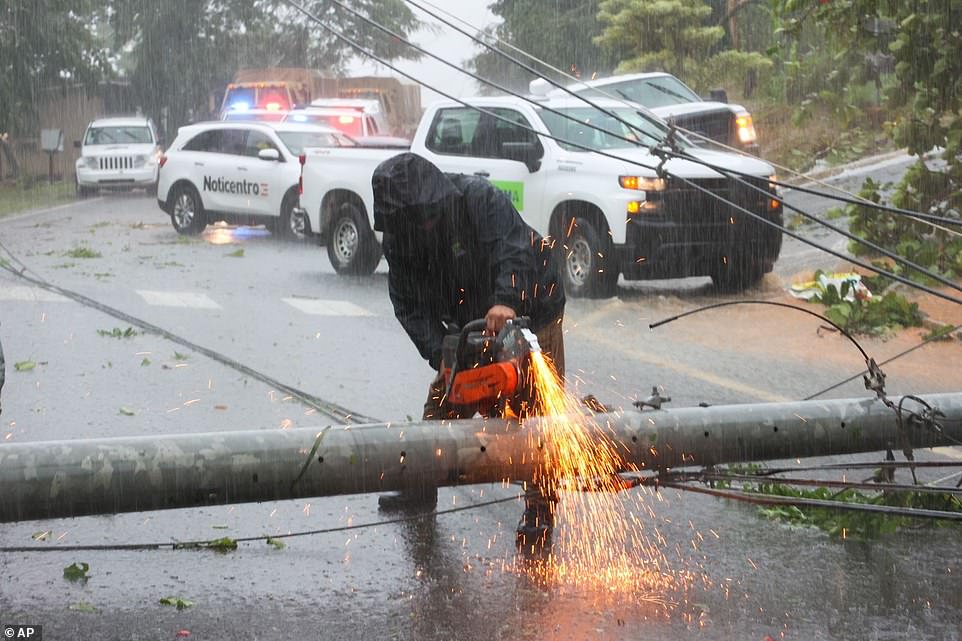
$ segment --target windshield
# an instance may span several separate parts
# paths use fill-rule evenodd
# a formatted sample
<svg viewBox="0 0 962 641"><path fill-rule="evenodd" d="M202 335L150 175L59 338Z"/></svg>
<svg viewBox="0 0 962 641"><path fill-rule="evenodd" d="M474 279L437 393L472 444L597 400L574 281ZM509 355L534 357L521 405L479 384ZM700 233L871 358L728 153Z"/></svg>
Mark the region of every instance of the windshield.
<svg viewBox="0 0 962 641"><path fill-rule="evenodd" d="M613 83L585 91L575 90L580 93L596 97L619 97L642 105L650 109L665 106L683 103L698 102L703 99L676 78L668 76L651 77Z"/></svg>
<svg viewBox="0 0 962 641"><path fill-rule="evenodd" d="M356 142L348 136L340 134L325 132L291 131L277 133L283 143L293 155L301 155L306 148L356 146Z"/></svg>
<svg viewBox="0 0 962 641"><path fill-rule="evenodd" d="M92 127L87 130L84 145L136 144L149 144L155 142L148 126L107 126L105 127Z"/></svg>
<svg viewBox="0 0 962 641"><path fill-rule="evenodd" d="M585 151L584 147L595 149L612 149L629 148L635 146L628 140L637 140L641 146L650 146L664 140L668 129L660 123L644 117L636 111L627 107L608 110L616 115L618 119L594 107L559 108L557 113L541 110L541 115L551 134L559 139L559 145L570 151ZM570 119L559 114L566 114ZM630 123L631 127L624 123Z"/></svg>

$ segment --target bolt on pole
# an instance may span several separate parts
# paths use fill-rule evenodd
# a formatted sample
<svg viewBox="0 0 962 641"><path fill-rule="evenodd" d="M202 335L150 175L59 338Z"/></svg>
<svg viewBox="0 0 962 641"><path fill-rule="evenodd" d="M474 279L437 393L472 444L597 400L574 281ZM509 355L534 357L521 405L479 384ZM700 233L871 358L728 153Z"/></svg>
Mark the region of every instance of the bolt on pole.
<svg viewBox="0 0 962 641"><path fill-rule="evenodd" d="M511 420L480 419L341 426L1 444L0 449L0 522L154 510L386 491L429 485L445 486L531 480L551 446L551 426L572 417L541 417L521 423ZM652 471L719 464L834 455L945 445L962 442L962 393L918 396L938 411L941 430L924 421L903 420L901 433L895 411L875 398L718 406L649 411L632 410L592 415L583 428L613 441L627 468ZM905 407L919 412L919 406L907 398Z"/></svg>

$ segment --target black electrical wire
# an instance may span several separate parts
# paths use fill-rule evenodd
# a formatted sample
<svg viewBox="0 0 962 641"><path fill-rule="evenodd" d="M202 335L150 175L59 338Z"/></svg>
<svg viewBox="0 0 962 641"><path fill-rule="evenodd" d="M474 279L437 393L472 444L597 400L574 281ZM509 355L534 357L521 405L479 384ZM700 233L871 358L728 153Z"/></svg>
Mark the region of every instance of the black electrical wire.
<svg viewBox="0 0 962 641"><path fill-rule="evenodd" d="M657 167L596 149L546 133L540 132L529 126L522 125L486 109L472 105L413 76L366 49L354 40L335 29L293 0L284 1L333 35L347 43L356 50L401 75L459 104L528 131L583 150L630 164L657 171L691 186L712 198L723 202L755 219L815 248L874 272L935 296L962 305L962 301L895 274L845 255L812 241L709 190L688 179L665 172L661 162ZM535 101L455 66L459 70L486 84L496 87L517 98L533 103L544 109L549 109ZM361 16L365 20L391 34L403 43L421 50L415 45L369 18ZM603 131L614 137L636 144L638 143L593 125L587 126ZM678 153L662 148L652 148L652 153L667 155ZM694 158L698 162L710 168L710 164ZM566 114L560 114L569 119L573 119Z"/></svg>
<svg viewBox="0 0 962 641"><path fill-rule="evenodd" d="M659 483L659 487L668 487L680 490L704 494L712 496L763 505L782 505L824 508L840 511L868 512L889 516L900 516L962 522L962 512L954 512L917 508L855 503L818 499L772 496L768 496L733 490L722 490L702 487L681 483L667 482Z"/></svg>
<svg viewBox="0 0 962 641"><path fill-rule="evenodd" d="M873 242L855 235L847 230L832 224L788 203L782 197L745 180L739 175L720 168L710 167L714 170L744 186L748 187L755 191L779 202L784 206L821 225L849 239L867 247L934 280L962 293L962 287L955 282L935 272L931 272L926 268L906 258L888 250ZM680 155L685 159L696 161L696 158L686 155Z"/></svg>
<svg viewBox="0 0 962 641"><path fill-rule="evenodd" d="M614 118L626 126L634 128L634 126L617 115L591 101L586 95L577 92L543 75L536 69L517 58L495 47L484 40L455 25L450 21L427 9L415 0L403 0L408 4L413 6L469 38L473 41L528 72L533 74L544 80L554 87ZM868 200L834 196L802 187L776 181L770 181L777 186L787 186L797 190L852 204L857 204L889 212L947 224L962 225L962 220L941 217L874 203ZM643 111L638 111L639 115L655 125L662 126L661 122ZM497 88L500 86L472 74L468 75ZM517 49L533 60L538 60L536 57L522 50ZM628 139L609 133L624 141ZM466 73L459 67L448 65ZM401 37L396 34L389 32L395 37ZM686 130L680 129L686 133L693 133ZM703 163L700 159L691 159ZM362 16L349 9L356 15ZM340 5L336 0L331 0Z"/></svg>
<svg viewBox="0 0 962 641"><path fill-rule="evenodd" d="M281 534L228 538L235 543L242 543L319 535L371 528L414 521L477 509L503 503L520 500L524 495L517 495L438 511L434 510L392 519L388 519L365 523ZM0 553L49 552L103 551L156 550L169 548L173 550L188 549L212 549L217 547L218 539L210 540L178 541L146 543L80 545L30 546L0 546Z"/></svg>
<svg viewBox="0 0 962 641"><path fill-rule="evenodd" d="M702 312L723 307L746 304L767 305L781 307L805 313L815 317L829 324L847 338L859 351L866 362L871 361L869 356L855 338L841 327L826 317L811 310L793 305L774 301L754 300L745 300L741 301L728 301L704 306L663 319L649 324L649 328L653 329L682 318Z"/></svg>
<svg viewBox="0 0 962 641"><path fill-rule="evenodd" d="M934 341L943 339L945 334L936 334L915 345L879 363L879 367L886 365ZM805 400L812 400L836 389L868 373L868 370L863 370L851 376L802 399ZM953 327L945 333L950 333L962 329L962 324Z"/></svg>
<svg viewBox="0 0 962 641"><path fill-rule="evenodd" d="M845 489L872 490L886 492L896 491L903 492L937 493L962 496L962 488L927 485L901 484L888 483L840 481L817 479L800 479L777 477L760 477L750 474L704 473L700 475L700 480L716 482L720 481L757 484L774 483L785 485L793 485L819 487L833 487Z"/></svg>
<svg viewBox="0 0 962 641"><path fill-rule="evenodd" d="M28 276L25 264L23 269L17 270L5 264L0 263L0 267L12 274L43 289L65 296L83 305L97 310L173 342L273 387L297 399L304 404L337 420L355 424L378 423L383 421L350 410L335 403L325 400L286 384L209 348L204 347L158 326L97 301L77 292L60 287L38 277ZM0 248L17 262L23 265L1 242Z"/></svg>
<svg viewBox="0 0 962 641"><path fill-rule="evenodd" d="M725 200L732 208L748 215L756 220L781 231L785 234L843 260L861 267L867 270L890 278L906 285L947 301L962 305L962 299L956 298L929 287L917 283L905 277L883 269L818 244L783 226L749 210L731 201ZM688 179L673 175L674 180L679 180L684 183L707 195L720 198L708 189Z"/></svg>

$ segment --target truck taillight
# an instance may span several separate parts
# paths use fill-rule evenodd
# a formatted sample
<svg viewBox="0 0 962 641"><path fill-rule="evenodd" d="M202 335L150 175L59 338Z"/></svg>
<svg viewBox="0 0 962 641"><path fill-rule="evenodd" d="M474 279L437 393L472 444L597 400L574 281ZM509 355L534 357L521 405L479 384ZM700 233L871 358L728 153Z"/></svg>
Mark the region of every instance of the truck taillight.
<svg viewBox="0 0 962 641"><path fill-rule="evenodd" d="M159 159L158 162L160 168L162 168L165 164L167 160L166 154L162 154Z"/></svg>
<svg viewBox="0 0 962 641"><path fill-rule="evenodd" d="M306 162L306 154L300 154L298 158L301 169L298 185L299 194L303 196L303 168Z"/></svg>

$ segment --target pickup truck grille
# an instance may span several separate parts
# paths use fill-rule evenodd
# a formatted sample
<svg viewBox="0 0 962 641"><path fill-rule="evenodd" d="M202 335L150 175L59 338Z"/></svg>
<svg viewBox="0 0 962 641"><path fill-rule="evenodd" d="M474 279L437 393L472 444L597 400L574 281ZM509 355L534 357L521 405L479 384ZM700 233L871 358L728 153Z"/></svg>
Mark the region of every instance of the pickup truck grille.
<svg viewBox="0 0 962 641"><path fill-rule="evenodd" d="M135 167L135 158L132 156L103 156L99 158L99 170L109 170L132 169Z"/></svg>
<svg viewBox="0 0 962 641"><path fill-rule="evenodd" d="M742 208L781 225L781 207L771 209L767 178L742 178L765 191L759 192L733 178L692 179L688 182L670 178L668 189L658 195L659 210L655 213L637 215L629 219L627 232L629 249L625 264L640 270L650 270L659 277L697 276L709 274L711 266L724 257L745 252L766 261L774 261L781 247L781 231L738 209ZM711 193L704 193L699 187Z"/></svg>
<svg viewBox="0 0 962 641"><path fill-rule="evenodd" d="M713 140L728 145L731 140L731 128L732 113L726 109L711 111L674 117L670 120L678 127L692 131Z"/></svg>

